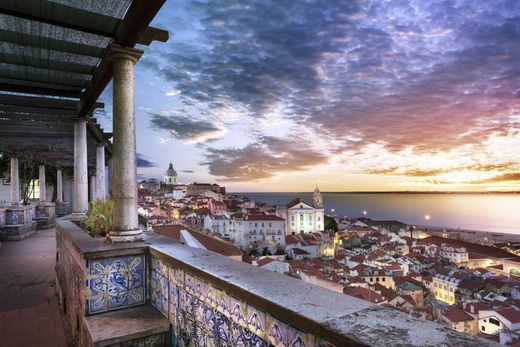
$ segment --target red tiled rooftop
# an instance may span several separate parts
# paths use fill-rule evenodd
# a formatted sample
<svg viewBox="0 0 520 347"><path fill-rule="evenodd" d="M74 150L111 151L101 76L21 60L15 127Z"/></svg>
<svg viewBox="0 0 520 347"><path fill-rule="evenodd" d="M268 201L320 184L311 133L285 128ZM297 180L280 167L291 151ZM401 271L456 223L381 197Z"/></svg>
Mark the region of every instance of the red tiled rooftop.
<svg viewBox="0 0 520 347"><path fill-rule="evenodd" d="M153 230L157 233L164 236L172 238L178 241L181 241L181 230L186 230L199 242L208 250L218 253L225 256L242 256L242 252L238 248L231 244L222 240L212 237L194 230L186 225L178 224L172 224L168 225L161 225L153 226Z"/></svg>
<svg viewBox="0 0 520 347"><path fill-rule="evenodd" d="M462 309L458 307L454 306L449 306L443 313L444 317L445 317L449 320L454 323L456 322L469 321L475 319L467 313Z"/></svg>

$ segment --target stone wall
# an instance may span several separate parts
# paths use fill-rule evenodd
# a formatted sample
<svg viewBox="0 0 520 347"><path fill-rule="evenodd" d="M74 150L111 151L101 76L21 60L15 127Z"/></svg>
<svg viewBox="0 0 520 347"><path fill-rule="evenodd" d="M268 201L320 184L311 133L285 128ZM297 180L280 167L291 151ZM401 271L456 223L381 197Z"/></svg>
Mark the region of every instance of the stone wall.
<svg viewBox="0 0 520 347"><path fill-rule="evenodd" d="M6 219L6 209L4 208L0 208L0 228L5 225Z"/></svg>
<svg viewBox="0 0 520 347"><path fill-rule="evenodd" d="M86 301L87 293L85 284L87 279L86 274L86 261L80 252L75 246L73 240L66 236L68 235L58 228L56 235L56 245L57 253L56 258L57 262L56 266L57 288L63 312L67 321L76 340L80 339L82 323L85 316L86 308Z"/></svg>
<svg viewBox="0 0 520 347"><path fill-rule="evenodd" d="M325 347L354 345L425 346L494 346L494 343L456 332L439 324L411 317L393 309L381 307L344 294L335 292L276 273L233 260L210 251L192 248L153 233L146 233L146 241L111 244L102 239L94 239L69 221L59 220L57 230L57 272L58 286L66 312L66 317L80 345L91 345L84 321L100 317L106 320L126 310L130 311L153 305L152 311L167 318L170 325L170 343L174 346L315 346ZM164 335L157 340L150 334L140 336L139 339L155 339L153 345L165 345ZM147 342L134 339L128 345L138 345ZM102 326L115 326L108 323Z"/></svg>

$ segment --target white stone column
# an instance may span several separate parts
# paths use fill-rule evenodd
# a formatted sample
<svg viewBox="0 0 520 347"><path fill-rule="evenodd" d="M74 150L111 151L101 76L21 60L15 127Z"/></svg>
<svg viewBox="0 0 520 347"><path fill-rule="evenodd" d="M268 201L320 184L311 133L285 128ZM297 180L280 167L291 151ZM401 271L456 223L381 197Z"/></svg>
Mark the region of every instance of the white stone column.
<svg viewBox="0 0 520 347"><path fill-rule="evenodd" d="M105 144L98 144L96 152L96 192L95 192L97 200L106 200L105 174Z"/></svg>
<svg viewBox="0 0 520 347"><path fill-rule="evenodd" d="M138 205L137 184L136 147L134 97L134 65L142 54L141 50L114 45L110 45L109 58L113 64L113 164L112 181L113 207L113 227L108 237L112 242L133 241L142 238L138 223L138 214L137 209Z"/></svg>
<svg viewBox="0 0 520 347"><path fill-rule="evenodd" d="M45 170L45 165L39 165L39 203L46 202L46 189Z"/></svg>
<svg viewBox="0 0 520 347"><path fill-rule="evenodd" d="M12 154L10 165L10 177L11 181L10 190L10 205L12 206L19 205L20 201L20 195L19 172L19 162L18 157Z"/></svg>
<svg viewBox="0 0 520 347"><path fill-rule="evenodd" d="M82 220L86 218L86 214L88 207L88 181L87 146L87 136L86 127L87 119L78 119L74 124L74 194L72 220Z"/></svg>
<svg viewBox="0 0 520 347"><path fill-rule="evenodd" d="M112 174L113 168L112 170L113 162L111 157L109 160L108 158L107 173L108 177L107 182L107 190L108 198L111 199L112 199Z"/></svg>
<svg viewBox="0 0 520 347"><path fill-rule="evenodd" d="M96 201L98 199L96 195L96 177L95 175L91 175L90 177L89 192L90 198L90 202Z"/></svg>
<svg viewBox="0 0 520 347"><path fill-rule="evenodd" d="M57 169L57 174L56 172L57 178L57 195L56 202L59 203L63 202L63 192L62 169Z"/></svg>

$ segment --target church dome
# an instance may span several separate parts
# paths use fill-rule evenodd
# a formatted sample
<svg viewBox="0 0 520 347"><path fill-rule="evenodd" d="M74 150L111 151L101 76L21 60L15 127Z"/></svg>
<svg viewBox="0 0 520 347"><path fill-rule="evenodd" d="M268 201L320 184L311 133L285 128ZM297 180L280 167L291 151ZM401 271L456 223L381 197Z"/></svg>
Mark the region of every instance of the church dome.
<svg viewBox="0 0 520 347"><path fill-rule="evenodd" d="M166 169L165 176L171 176L169 177L175 176L175 177L177 176L177 172L174 170L173 165L174 164L170 163L168 169L167 171Z"/></svg>

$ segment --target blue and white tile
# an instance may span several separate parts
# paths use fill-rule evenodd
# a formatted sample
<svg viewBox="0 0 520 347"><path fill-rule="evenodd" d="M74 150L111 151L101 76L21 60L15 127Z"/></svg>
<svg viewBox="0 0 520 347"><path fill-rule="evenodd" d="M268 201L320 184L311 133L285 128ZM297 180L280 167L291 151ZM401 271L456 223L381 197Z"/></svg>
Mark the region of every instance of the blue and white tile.
<svg viewBox="0 0 520 347"><path fill-rule="evenodd" d="M144 303L146 298L145 267L145 255L137 255L135 256L115 257L89 260L88 266L89 276L88 280L89 290L89 313L97 313Z"/></svg>
<svg viewBox="0 0 520 347"><path fill-rule="evenodd" d="M288 328L288 346L291 347L309 347L314 346L315 341L315 337L313 335L309 334L308 334L289 325Z"/></svg>
<svg viewBox="0 0 520 347"><path fill-rule="evenodd" d="M163 277L168 278L168 267L169 267L167 263L156 257L152 256L151 259L151 269L156 272Z"/></svg>
<svg viewBox="0 0 520 347"><path fill-rule="evenodd" d="M264 336L265 332L266 320L266 314L262 311L253 306L249 305L247 307L247 326L249 330L255 334L260 336Z"/></svg>
<svg viewBox="0 0 520 347"><path fill-rule="evenodd" d="M261 338L248 330L248 329L244 328L236 323L232 323L232 335L231 333L232 339L232 345L242 347L266 347L271 346Z"/></svg>
<svg viewBox="0 0 520 347"><path fill-rule="evenodd" d="M247 307L246 303L232 296L229 296L230 304L230 317L231 321L235 322L243 327L247 327Z"/></svg>
<svg viewBox="0 0 520 347"><path fill-rule="evenodd" d="M266 333L269 343L277 347L286 346L288 342L288 335L287 324L267 314L266 317Z"/></svg>

